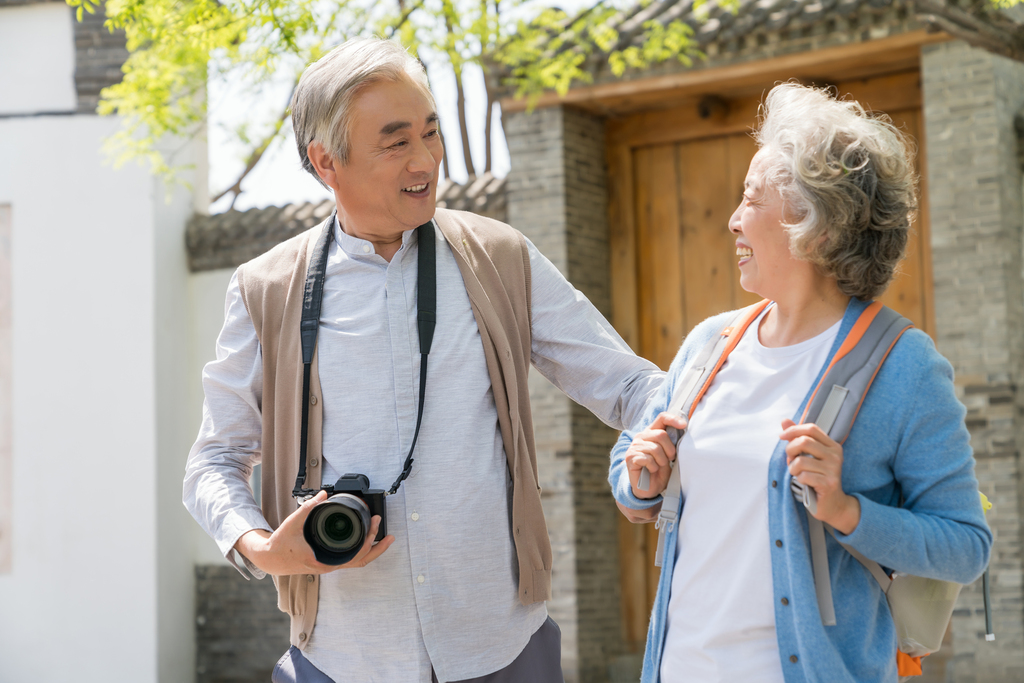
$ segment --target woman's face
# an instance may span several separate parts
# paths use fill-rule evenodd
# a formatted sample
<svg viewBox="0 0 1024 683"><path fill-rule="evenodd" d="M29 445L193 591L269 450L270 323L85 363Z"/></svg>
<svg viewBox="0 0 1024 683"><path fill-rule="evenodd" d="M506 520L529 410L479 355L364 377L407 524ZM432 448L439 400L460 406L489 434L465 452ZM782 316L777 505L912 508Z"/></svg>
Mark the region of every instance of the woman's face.
<svg viewBox="0 0 1024 683"><path fill-rule="evenodd" d="M768 150L762 149L753 158L744 182L743 198L729 220L728 228L736 237L736 251L740 273L740 283L744 290L778 301L778 293L783 292L796 273L807 268L809 264L794 258L790 250L789 238L783 226L784 214L783 200L778 193L763 181L763 171L770 154Z"/></svg>

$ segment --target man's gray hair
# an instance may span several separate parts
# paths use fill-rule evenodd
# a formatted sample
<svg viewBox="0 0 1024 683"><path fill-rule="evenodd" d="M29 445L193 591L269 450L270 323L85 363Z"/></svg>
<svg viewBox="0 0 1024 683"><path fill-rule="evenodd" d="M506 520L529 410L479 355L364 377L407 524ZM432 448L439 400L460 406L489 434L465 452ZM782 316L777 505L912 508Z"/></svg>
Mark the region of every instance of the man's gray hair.
<svg viewBox="0 0 1024 683"><path fill-rule="evenodd" d="M916 206L912 143L884 116L869 115L858 102L833 98L827 91L786 82L773 88L762 105L761 124L755 135L759 148L766 150L764 181L781 195L789 221L785 224L794 256L815 264L824 274L835 277L842 293L862 299L872 299L884 292L905 252L912 216Z"/></svg>
<svg viewBox="0 0 1024 683"><path fill-rule="evenodd" d="M432 107L436 108L423 65L400 45L394 42L374 37L347 41L308 67L302 75L294 93L291 104L293 129L302 166L323 184L308 157L307 148L311 142L319 142L329 154L343 164L347 163L350 148L351 108L359 92L368 85L383 80L396 81L407 78L424 93Z"/></svg>

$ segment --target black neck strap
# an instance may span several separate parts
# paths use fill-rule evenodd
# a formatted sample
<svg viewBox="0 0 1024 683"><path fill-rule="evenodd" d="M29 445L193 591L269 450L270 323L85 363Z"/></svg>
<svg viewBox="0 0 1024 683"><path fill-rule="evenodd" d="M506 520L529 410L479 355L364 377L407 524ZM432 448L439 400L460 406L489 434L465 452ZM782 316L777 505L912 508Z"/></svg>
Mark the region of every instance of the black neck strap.
<svg viewBox="0 0 1024 683"><path fill-rule="evenodd" d="M318 240L308 267L304 291L300 331L303 366L302 417L298 474L292 495L298 499L314 495L316 491L305 488L308 435L311 365L316 345L329 247L333 238L335 219L332 214ZM424 405L428 357L436 324L436 248L433 224L428 222L417 228L418 256L417 296L418 306L418 327L421 358L418 414L413 440L402 471L386 495L394 494L412 471L413 455L421 424Z"/></svg>

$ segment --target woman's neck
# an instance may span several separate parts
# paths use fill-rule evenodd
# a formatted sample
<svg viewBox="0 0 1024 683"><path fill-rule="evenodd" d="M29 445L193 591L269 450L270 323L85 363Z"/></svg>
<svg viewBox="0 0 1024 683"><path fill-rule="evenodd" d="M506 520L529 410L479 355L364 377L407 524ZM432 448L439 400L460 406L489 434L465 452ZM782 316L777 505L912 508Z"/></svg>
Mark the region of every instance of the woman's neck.
<svg viewBox="0 0 1024 683"><path fill-rule="evenodd" d="M775 305L762 320L758 333L761 344L770 348L791 346L812 338L824 332L842 318L851 297L842 294L833 278L820 278L812 287L798 288L775 299Z"/></svg>

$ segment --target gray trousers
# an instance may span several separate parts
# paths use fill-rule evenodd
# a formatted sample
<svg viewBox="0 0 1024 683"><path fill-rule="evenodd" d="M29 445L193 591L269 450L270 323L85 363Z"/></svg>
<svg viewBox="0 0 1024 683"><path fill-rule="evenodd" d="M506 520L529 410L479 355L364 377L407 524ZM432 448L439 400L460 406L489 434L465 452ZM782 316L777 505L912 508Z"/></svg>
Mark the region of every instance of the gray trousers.
<svg viewBox="0 0 1024 683"><path fill-rule="evenodd" d="M533 635L525 648L510 665L496 672L480 677L450 683L564 683L560 662L561 653L560 640L560 630L555 622L549 617ZM305 658L300 650L292 646L277 663L272 675L272 683L335 683L328 676L316 668ZM436 675L432 673L432 683L439 683Z"/></svg>

